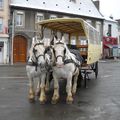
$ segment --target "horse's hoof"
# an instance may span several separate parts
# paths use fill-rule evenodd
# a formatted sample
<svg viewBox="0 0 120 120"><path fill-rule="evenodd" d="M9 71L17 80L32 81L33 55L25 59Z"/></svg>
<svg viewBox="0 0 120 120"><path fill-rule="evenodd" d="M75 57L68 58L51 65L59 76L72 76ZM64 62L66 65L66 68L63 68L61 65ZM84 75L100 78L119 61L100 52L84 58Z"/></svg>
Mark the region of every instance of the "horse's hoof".
<svg viewBox="0 0 120 120"><path fill-rule="evenodd" d="M36 102L35 101L35 99L33 98L29 98L29 102L32 103Z"/></svg>
<svg viewBox="0 0 120 120"><path fill-rule="evenodd" d="M47 100L45 96L44 97L43 99L39 98L40 104L45 104Z"/></svg>
<svg viewBox="0 0 120 120"><path fill-rule="evenodd" d="M54 105L58 103L58 100L52 100L51 103L52 104Z"/></svg>
<svg viewBox="0 0 120 120"><path fill-rule="evenodd" d="M66 101L67 104L72 104L74 102L72 101Z"/></svg>
<svg viewBox="0 0 120 120"><path fill-rule="evenodd" d="M41 103L39 104L43 105L47 102L44 100L39 102Z"/></svg>
<svg viewBox="0 0 120 120"><path fill-rule="evenodd" d="M35 101L35 96L32 94L31 93L28 97L30 103L34 103Z"/></svg>
<svg viewBox="0 0 120 120"><path fill-rule="evenodd" d="M52 99L51 103L53 104L57 104L59 100L59 96L54 96Z"/></svg>
<svg viewBox="0 0 120 120"><path fill-rule="evenodd" d="M73 102L73 97L71 96L69 97L67 97L66 102L68 104L72 104Z"/></svg>

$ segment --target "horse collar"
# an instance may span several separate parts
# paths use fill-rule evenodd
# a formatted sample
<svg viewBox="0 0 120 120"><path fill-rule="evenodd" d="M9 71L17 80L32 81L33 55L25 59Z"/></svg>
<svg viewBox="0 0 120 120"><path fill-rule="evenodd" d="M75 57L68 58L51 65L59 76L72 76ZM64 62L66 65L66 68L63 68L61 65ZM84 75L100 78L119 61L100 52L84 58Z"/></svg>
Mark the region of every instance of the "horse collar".
<svg viewBox="0 0 120 120"><path fill-rule="evenodd" d="M64 43L60 41L55 44L63 44L64 46Z"/></svg>
<svg viewBox="0 0 120 120"><path fill-rule="evenodd" d="M37 43L33 46L36 47L38 45L45 45L42 43Z"/></svg>

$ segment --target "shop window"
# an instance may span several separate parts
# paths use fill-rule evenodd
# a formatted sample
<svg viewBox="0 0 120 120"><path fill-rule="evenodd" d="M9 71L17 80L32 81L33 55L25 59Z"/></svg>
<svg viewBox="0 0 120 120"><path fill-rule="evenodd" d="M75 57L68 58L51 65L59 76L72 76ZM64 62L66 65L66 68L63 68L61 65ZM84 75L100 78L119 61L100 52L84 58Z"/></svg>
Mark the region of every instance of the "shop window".
<svg viewBox="0 0 120 120"><path fill-rule="evenodd" d="M3 9L3 0L0 0L0 9Z"/></svg>
<svg viewBox="0 0 120 120"><path fill-rule="evenodd" d="M0 32L4 31L3 30L3 18L0 18Z"/></svg>

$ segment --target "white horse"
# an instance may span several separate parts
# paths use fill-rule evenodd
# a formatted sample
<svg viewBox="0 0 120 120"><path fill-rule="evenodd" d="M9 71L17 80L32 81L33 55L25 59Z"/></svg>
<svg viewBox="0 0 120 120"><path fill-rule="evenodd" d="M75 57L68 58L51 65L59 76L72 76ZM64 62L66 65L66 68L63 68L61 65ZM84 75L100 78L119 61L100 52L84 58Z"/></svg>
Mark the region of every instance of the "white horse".
<svg viewBox="0 0 120 120"><path fill-rule="evenodd" d="M54 38L54 46L53 50L54 54L53 56L54 56L53 74L54 84L54 91L52 99L52 103L56 103L58 101L59 97L59 80L62 79L66 79L67 81L66 89L67 95L66 102L68 103L72 103L73 101L73 95L76 93L77 81L79 73L79 67L75 64L79 64L76 62L75 56L71 53L70 52L66 45L64 41L64 37L61 38L63 39L58 39ZM74 78L73 81L73 86L72 83L72 78ZM80 66L80 61L79 63Z"/></svg>
<svg viewBox="0 0 120 120"><path fill-rule="evenodd" d="M43 42L35 42L35 40L32 44L32 45L29 52L30 54L28 61L28 64L26 66L27 75L29 79L29 97L28 95L30 102L33 102L35 99L34 84L34 79L35 77L39 77L39 81L37 87L37 94L38 94L40 90L40 95L39 100L42 104L43 103L46 101L45 88L46 71L45 65L46 63L45 48Z"/></svg>

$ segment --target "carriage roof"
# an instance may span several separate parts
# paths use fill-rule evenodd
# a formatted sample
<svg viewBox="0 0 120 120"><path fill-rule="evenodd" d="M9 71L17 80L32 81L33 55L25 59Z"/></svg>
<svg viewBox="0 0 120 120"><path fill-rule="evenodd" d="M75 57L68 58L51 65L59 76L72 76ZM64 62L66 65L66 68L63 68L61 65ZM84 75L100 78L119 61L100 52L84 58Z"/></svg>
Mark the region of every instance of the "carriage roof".
<svg viewBox="0 0 120 120"><path fill-rule="evenodd" d="M74 36L74 34L77 38L77 48L87 48L87 52L84 53L85 52L80 53L81 55L82 53L85 55L87 56L87 64L90 64L95 62L98 61L101 56L101 49L100 36L98 31L92 26L84 20L80 18L58 18L54 19L50 19L41 21L37 23L36 24L39 30L39 26L41 30L45 28L47 28L54 31L59 31L64 33L68 33L70 36ZM79 45L78 35L79 36L83 37L81 38L87 40L87 45Z"/></svg>
<svg viewBox="0 0 120 120"><path fill-rule="evenodd" d="M41 26L46 28L50 28L49 29L58 31L70 34L79 34L79 35L88 37L88 32L87 32L89 28L93 30L94 31L96 31L96 29L89 24L84 20L80 18L58 18L54 19L50 19L41 21L37 23L36 22L37 26Z"/></svg>

